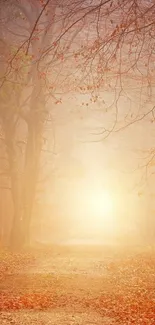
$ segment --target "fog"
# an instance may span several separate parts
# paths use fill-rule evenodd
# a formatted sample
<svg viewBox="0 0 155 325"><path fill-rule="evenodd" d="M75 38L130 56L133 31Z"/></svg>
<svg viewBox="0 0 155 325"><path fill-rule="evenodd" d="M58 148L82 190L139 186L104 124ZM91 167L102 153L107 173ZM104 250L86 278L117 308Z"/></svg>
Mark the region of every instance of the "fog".
<svg viewBox="0 0 155 325"><path fill-rule="evenodd" d="M36 236L37 240L62 243L74 241L77 242L82 240L87 241L92 241L124 243L145 243L147 235L147 228L151 227L150 222L153 223L154 205L152 198L154 191L154 184L152 176L154 171L154 166L150 167L146 171L146 166L148 162L148 156L154 140L154 130L149 117L143 120L132 124L122 130L111 133L104 139L104 128L108 129L113 120L113 111L110 110L107 112L103 110L105 98L107 98L107 108L109 106L108 99L114 95L109 93L101 93L99 102L85 107L80 106L80 102L88 102L88 95L80 95L65 96L63 103L55 107L52 112L53 120L53 131L47 131L48 137L48 147L54 151L54 167L51 168L51 164L47 164L46 173L48 177L42 187L47 189L41 195L39 199L42 203L42 217L44 226L41 226L41 233ZM89 189L97 196L100 191L100 195L103 199L103 206L106 204L104 194L107 191L110 199L114 204L113 210L109 216L104 217L104 208L102 218L98 219L98 211L93 211L93 223L89 206L94 197L89 195ZM125 115L130 111L130 116L136 109L136 100L135 93L131 90L129 94L132 99L132 106L127 107L126 99L122 97L119 103L119 111L118 130L121 126ZM124 105L126 105L126 109L124 114Z"/></svg>

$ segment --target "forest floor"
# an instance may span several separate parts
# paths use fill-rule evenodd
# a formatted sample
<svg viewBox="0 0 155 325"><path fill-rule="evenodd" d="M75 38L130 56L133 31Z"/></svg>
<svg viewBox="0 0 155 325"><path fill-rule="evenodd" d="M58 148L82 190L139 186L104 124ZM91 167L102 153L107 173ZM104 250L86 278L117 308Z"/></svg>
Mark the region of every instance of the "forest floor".
<svg viewBox="0 0 155 325"><path fill-rule="evenodd" d="M111 246L93 247L70 246L66 247L39 247L12 254L5 251L0 251L0 324L3 325L30 325L34 324L39 325L113 325L115 324L124 325L134 324L139 325L151 325L155 324L155 249L151 248L123 248Z"/></svg>

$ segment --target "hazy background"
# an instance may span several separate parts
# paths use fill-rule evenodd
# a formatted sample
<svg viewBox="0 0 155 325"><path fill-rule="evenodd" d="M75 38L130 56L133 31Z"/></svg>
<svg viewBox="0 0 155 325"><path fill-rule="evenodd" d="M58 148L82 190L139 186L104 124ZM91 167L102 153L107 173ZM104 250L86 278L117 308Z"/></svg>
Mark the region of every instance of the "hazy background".
<svg viewBox="0 0 155 325"><path fill-rule="evenodd" d="M63 103L59 105L55 105L52 111L52 120L53 130L47 130L48 138L48 148L54 152L52 165L47 159L46 173L48 176L46 180L46 190L41 195L44 217L44 223L46 229L46 215L48 215L47 227L46 231L42 226L41 236L42 240L56 240L52 238L67 240L71 238L89 237L104 238L111 240L115 238L122 238L126 241L129 236L132 242L135 237L138 241L145 238L146 227L149 227L149 217L151 214L151 221L154 211L154 202L152 198L154 191L154 178L153 171L154 167L149 167L146 173L146 165L150 159L149 153L154 143L154 129L149 117L126 128L117 132L113 132L105 139L106 133L100 134L105 128L110 128L115 118L115 112L109 108L105 111L104 106L109 106L108 101L112 100L114 95L109 93L101 93L98 102L88 106L80 104L89 102L89 96L72 94L63 98ZM80 220L84 218L82 209L79 198L83 196L82 189L88 190L89 187L93 190L101 189L108 192L115 204L113 220L115 220L115 226L113 232L111 230L105 231L106 224L102 230L90 235L89 222L87 227L80 226ZM131 90L129 94L131 101L122 96L119 101L119 113L117 129L125 125L124 119L127 114L130 116L133 112L138 112L138 101L136 98L136 91ZM145 105L144 110L152 108L152 102ZM53 226L53 219L57 220L55 226ZM55 236L50 235L54 230ZM48 226L51 219L51 228ZM143 226L145 230L144 235L142 230ZM89 203L89 197L85 198Z"/></svg>

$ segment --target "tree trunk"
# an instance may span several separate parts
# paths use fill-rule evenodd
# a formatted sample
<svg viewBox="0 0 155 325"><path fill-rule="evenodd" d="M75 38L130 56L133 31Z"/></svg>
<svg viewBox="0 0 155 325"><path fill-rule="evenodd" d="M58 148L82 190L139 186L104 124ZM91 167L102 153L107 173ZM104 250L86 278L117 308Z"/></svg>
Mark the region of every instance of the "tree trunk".
<svg viewBox="0 0 155 325"><path fill-rule="evenodd" d="M4 122L5 136L9 165L10 170L11 184L11 189L13 201L14 208L14 212L11 231L10 240L10 246L13 248L18 248L21 244L21 240L22 236L21 231L22 213L21 206L22 208L21 201L21 176L19 164L19 159L15 142L14 125L13 121L10 118L5 124Z"/></svg>
<svg viewBox="0 0 155 325"><path fill-rule="evenodd" d="M42 144L42 138L45 115L45 103L44 92L40 78L36 69L33 77L34 81L34 85L31 96L30 109L27 121L28 125L28 129L27 142L25 150L25 162L24 171L21 167L21 158L18 153L18 148L16 144L17 119L14 114L6 115L4 121L4 126L5 138L9 163L9 172L11 179L11 188L14 208L14 212L10 240L10 245L15 248L20 246L27 245L30 239L30 225L32 216L33 206L35 198L38 177Z"/></svg>
<svg viewBox="0 0 155 325"><path fill-rule="evenodd" d="M42 115L39 110L35 99L35 109L30 111L30 117L28 127L28 136L26 148L25 165L24 175L23 198L23 234L24 244L29 244L30 238L30 228L32 216L33 208L35 199L38 177L40 164L40 160L42 145L42 140L43 122ZM39 105L39 100L38 103Z"/></svg>
<svg viewBox="0 0 155 325"><path fill-rule="evenodd" d="M25 166L24 173L23 195L23 240L25 245L29 244L30 238L30 226L32 214L33 207L33 203L35 198L36 184L37 174L36 176L37 171L35 167L35 148L34 127L36 126L30 125L29 124L28 134L28 138L26 148Z"/></svg>

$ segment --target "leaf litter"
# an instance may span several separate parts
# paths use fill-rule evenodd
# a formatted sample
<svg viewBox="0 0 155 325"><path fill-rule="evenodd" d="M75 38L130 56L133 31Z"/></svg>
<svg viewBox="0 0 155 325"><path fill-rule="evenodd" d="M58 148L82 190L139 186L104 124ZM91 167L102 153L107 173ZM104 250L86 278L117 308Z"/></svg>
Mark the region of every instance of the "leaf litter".
<svg viewBox="0 0 155 325"><path fill-rule="evenodd" d="M15 254L8 253L4 252L0 254L0 312L1 324L35 324L37 317L41 320L36 324L61 324L61 320L57 323L52 315L57 314L56 318L58 318L59 311L65 315L80 315L85 314L85 322L83 319L81 324L90 324L87 320L89 315L97 315L92 325L116 324L125 325L129 324L142 325L155 325L155 254L154 250L131 252L124 251L116 254L112 251L108 252L108 247L106 252L104 251L97 254L94 252L86 253L74 251L70 252L55 252L51 249L38 250ZM62 324L80 324L81 320L77 321L77 316L74 320L68 316L61 317L67 317L67 323ZM29 321L25 323L25 317L29 317ZM16 318L23 319L23 322L16 320Z"/></svg>

